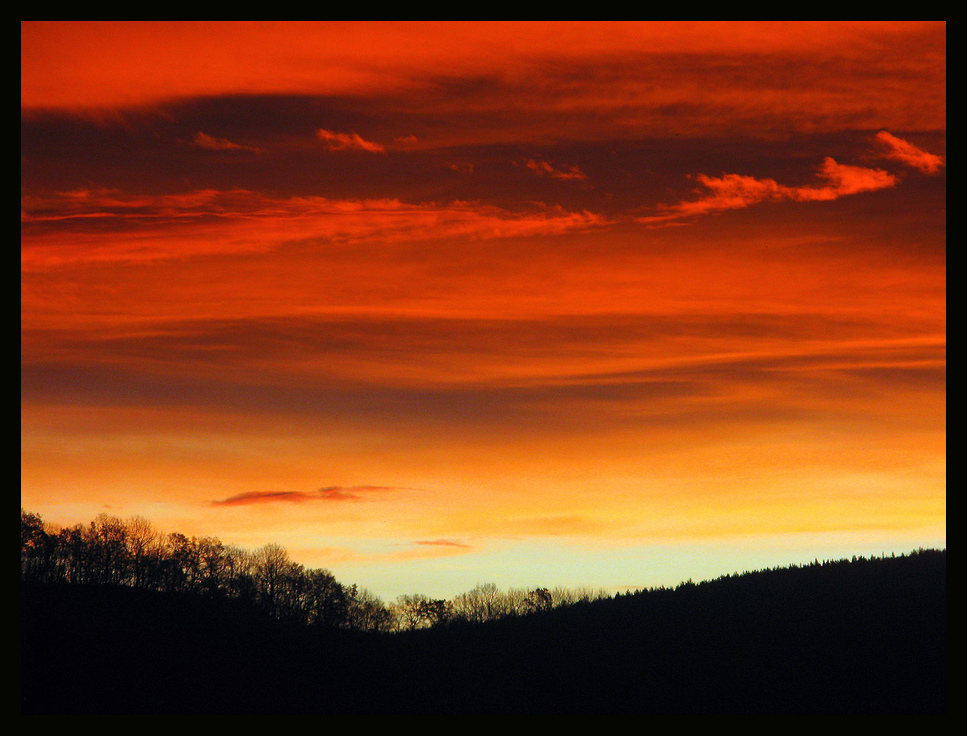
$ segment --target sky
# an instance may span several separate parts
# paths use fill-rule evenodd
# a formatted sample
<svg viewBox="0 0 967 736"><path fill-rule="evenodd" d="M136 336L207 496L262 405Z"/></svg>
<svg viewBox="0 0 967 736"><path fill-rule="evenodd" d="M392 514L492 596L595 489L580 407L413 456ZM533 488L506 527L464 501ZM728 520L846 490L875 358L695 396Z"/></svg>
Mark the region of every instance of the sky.
<svg viewBox="0 0 967 736"><path fill-rule="evenodd" d="M745 570L946 546L946 22L161 22L21 22L21 506L53 524L72 525L105 513L249 548L281 543L295 560L390 600L403 593L450 597L487 581L504 588L591 587L614 591L676 584Z"/></svg>

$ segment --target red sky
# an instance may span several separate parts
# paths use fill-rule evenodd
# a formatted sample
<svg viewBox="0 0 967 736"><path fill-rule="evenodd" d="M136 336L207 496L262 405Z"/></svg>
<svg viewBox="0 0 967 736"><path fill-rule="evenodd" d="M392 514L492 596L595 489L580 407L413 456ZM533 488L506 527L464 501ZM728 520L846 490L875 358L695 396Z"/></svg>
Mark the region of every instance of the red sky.
<svg viewBox="0 0 967 736"><path fill-rule="evenodd" d="M825 557L945 546L945 22L21 22L21 504L54 523L86 522L102 511L250 547L279 542L299 561L390 598L402 592L452 595L489 580L508 587L542 585L643 586Z"/></svg>

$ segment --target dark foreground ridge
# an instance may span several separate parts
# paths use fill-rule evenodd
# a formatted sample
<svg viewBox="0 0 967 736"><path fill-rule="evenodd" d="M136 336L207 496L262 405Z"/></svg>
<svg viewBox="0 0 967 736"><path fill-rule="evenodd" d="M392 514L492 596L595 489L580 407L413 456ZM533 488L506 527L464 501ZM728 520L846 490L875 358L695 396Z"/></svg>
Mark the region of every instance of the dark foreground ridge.
<svg viewBox="0 0 967 736"><path fill-rule="evenodd" d="M730 576L708 582L639 592L479 624L463 623L396 633L316 629L286 624L243 602L120 587L23 582L21 601L21 701L23 714L343 714L348 715L459 714L944 714L946 706L946 551L922 550L901 557L844 560Z"/></svg>

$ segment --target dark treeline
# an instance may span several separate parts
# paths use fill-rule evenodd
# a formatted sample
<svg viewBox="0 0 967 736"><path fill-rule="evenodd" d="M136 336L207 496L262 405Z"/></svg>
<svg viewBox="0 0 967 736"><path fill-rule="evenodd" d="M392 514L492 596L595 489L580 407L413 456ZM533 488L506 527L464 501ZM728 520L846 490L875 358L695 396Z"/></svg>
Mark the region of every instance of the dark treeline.
<svg viewBox="0 0 967 736"><path fill-rule="evenodd" d="M21 510L21 578L31 582L126 586L152 591L192 594L212 598L236 600L263 608L272 618L310 626L337 627L364 630L387 630L392 618L386 606L368 591L339 583L328 570L308 569L290 559L285 548L273 543L252 551L225 544L213 537L194 538L180 533L161 533L141 516L123 520L103 513L88 524L49 530L39 515Z"/></svg>
<svg viewBox="0 0 967 736"><path fill-rule="evenodd" d="M366 589L338 582L329 570L308 568L291 560L283 547L271 543L253 551L225 544L213 537L189 537L180 533L161 533L144 517L137 516L124 520L103 513L89 523L51 529L38 514L21 510L21 578L31 582L126 586L152 591L193 594L211 598L236 600L259 607L274 619L308 626L387 632L439 626L457 622L480 622L535 612L607 595L602 591L566 588L503 591L491 583L480 584L450 600L431 598L421 594L403 595L387 604Z"/></svg>
<svg viewBox="0 0 967 736"><path fill-rule="evenodd" d="M222 546L221 559L209 550L218 542L151 533L145 546L131 541L131 530L149 525L100 517L89 525L57 530L46 528L35 514L22 513L21 690L23 714L497 714L944 714L946 701L946 551L926 550L882 558L825 561L607 597L544 590L503 593L486 584L448 602L407 595L390 605L333 580L330 574L294 565L278 547L247 553ZM379 612L362 616L352 610L361 604Z"/></svg>

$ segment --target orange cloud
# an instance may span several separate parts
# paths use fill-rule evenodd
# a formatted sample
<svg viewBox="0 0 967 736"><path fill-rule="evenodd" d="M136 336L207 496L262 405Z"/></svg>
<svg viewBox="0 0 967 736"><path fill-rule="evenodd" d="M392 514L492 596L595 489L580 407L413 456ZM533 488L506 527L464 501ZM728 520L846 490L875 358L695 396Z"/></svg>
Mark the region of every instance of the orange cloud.
<svg viewBox="0 0 967 736"><path fill-rule="evenodd" d="M893 187L898 181L897 177L883 170L840 164L828 156L820 167L819 176L827 182L825 186L792 188L788 193L789 198L798 201L816 201L831 200L850 195Z"/></svg>
<svg viewBox="0 0 967 736"><path fill-rule="evenodd" d="M887 156L900 161L927 174L936 174L945 164L944 157L929 153L908 142L893 135L886 131L880 131L876 136L876 140L888 148Z"/></svg>
<svg viewBox="0 0 967 736"><path fill-rule="evenodd" d="M260 149L254 147L236 144L226 139L215 138L200 131L193 137L193 143L199 147L212 150L245 150L255 152L260 152Z"/></svg>
<svg viewBox="0 0 967 736"><path fill-rule="evenodd" d="M637 136L643 133L705 134L716 131L795 129L809 131L859 127L934 130L945 127L945 22L429 22L25 22L21 24L21 108L27 112L41 109L112 110L160 105L179 100L227 95L337 95L346 99L388 96L393 102L442 115L446 123L431 135L420 132L420 143L442 145L455 139L546 140L549 133L565 137ZM491 115L513 100L515 115L495 126ZM476 89L478 80L501 80L495 88ZM459 95L449 94L449 82L459 83ZM193 63L171 64L174 54Z"/></svg>
<svg viewBox="0 0 967 736"><path fill-rule="evenodd" d="M841 197L893 187L898 181L897 177L883 170L840 164L828 156L819 168L818 175L826 183L816 186L791 187L780 184L772 179L762 179L736 174L728 174L721 177L711 177L700 173L694 177L707 191L697 200L683 201L675 205L661 207L667 214L651 217L640 218L640 222L655 223L729 210L745 208L762 202L794 201L801 202L834 200Z"/></svg>
<svg viewBox="0 0 967 736"><path fill-rule="evenodd" d="M553 165L546 161L529 159L525 161L524 165L536 174L540 176L551 176L549 177L565 180L586 180L588 176L575 165L562 168Z"/></svg>
<svg viewBox="0 0 967 736"><path fill-rule="evenodd" d="M268 251L287 243L303 241L352 242L367 239L383 242L459 237L484 239L562 233L603 226L607 219L590 212L573 212L557 207L533 207L519 213L473 202L407 204L395 199L361 200L334 200L319 196L278 198L245 190L203 190L172 195L132 195L110 190L79 190L46 196L26 196L21 199L22 271L28 271L75 262L145 261L216 254Z"/></svg>
<svg viewBox="0 0 967 736"><path fill-rule="evenodd" d="M329 149L335 151L350 149L356 149L376 153L380 153L385 152L385 147L380 144L373 142L364 139L354 132L349 134L343 133L338 133L321 128L317 130L317 137L321 140L325 141Z"/></svg>

